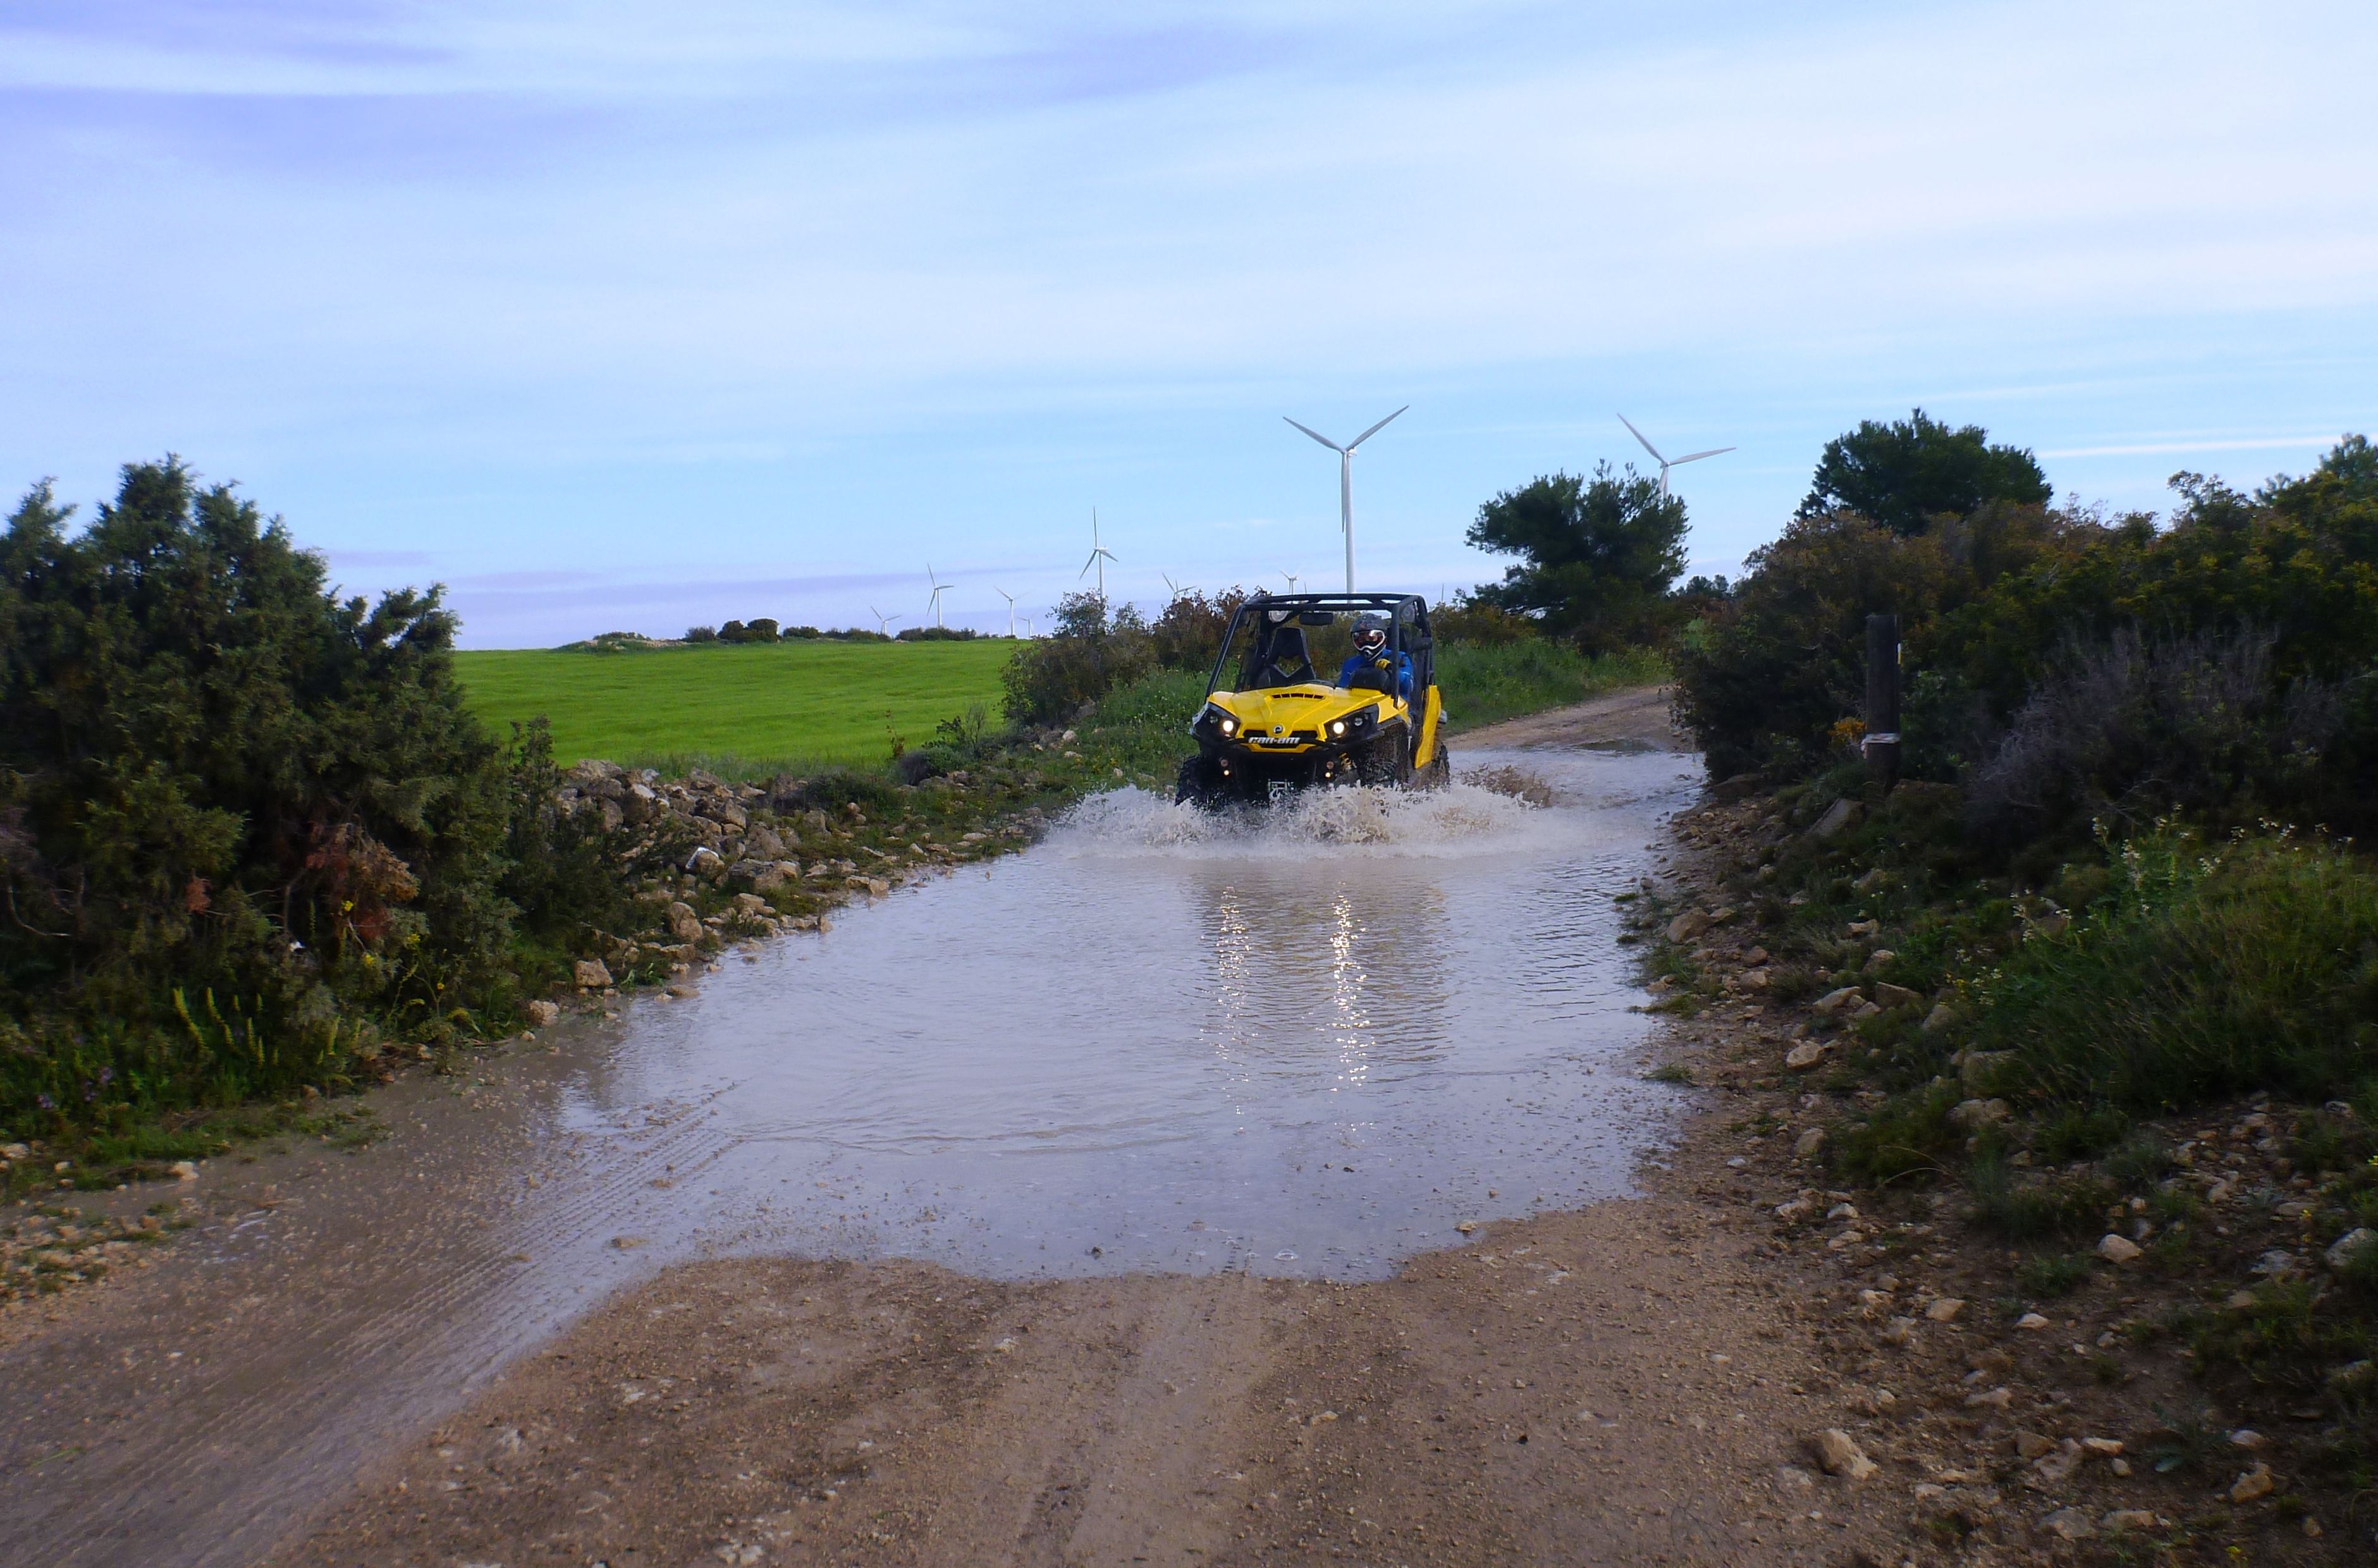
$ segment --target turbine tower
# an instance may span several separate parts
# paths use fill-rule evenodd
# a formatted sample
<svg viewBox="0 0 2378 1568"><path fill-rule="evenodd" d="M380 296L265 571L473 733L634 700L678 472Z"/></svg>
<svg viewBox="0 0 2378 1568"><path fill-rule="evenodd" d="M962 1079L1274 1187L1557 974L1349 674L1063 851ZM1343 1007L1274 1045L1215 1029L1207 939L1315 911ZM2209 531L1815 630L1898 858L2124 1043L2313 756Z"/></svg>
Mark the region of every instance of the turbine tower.
<svg viewBox="0 0 2378 1568"><path fill-rule="evenodd" d="M1622 413L1617 416L1660 465L1660 494L1664 500L1670 494L1669 471L1675 466L1735 450L1735 447L1710 449L1694 453L1674 460L1665 459Z"/></svg>
<svg viewBox="0 0 2378 1568"><path fill-rule="evenodd" d="M1103 565L1118 559L1099 543L1099 521L1095 507L1093 512L1093 549L1080 576L1087 576L1095 566L1098 571L1097 589L1099 599L1103 606L1105 600L1103 582Z"/></svg>
<svg viewBox="0 0 2378 1568"><path fill-rule="evenodd" d="M929 611L933 616L936 628L943 627L942 605L942 595L945 589L954 585L940 583L937 573L928 563L928 575L931 592L929 600Z"/></svg>
<svg viewBox="0 0 2378 1568"><path fill-rule="evenodd" d="M1016 597L1003 590L994 590L1008 602L1010 611L1007 635L1010 640L1014 640L1015 636Z"/></svg>
<svg viewBox="0 0 2378 1568"><path fill-rule="evenodd" d="M1344 534L1346 570L1346 592L1354 592L1354 550L1351 493L1351 466L1354 453L1363 442L1410 407L1406 405L1381 420L1344 445L1333 441L1291 418L1286 421L1317 442L1339 453L1341 459L1341 527Z"/></svg>
<svg viewBox="0 0 2378 1568"><path fill-rule="evenodd" d="M1282 574L1288 584L1289 592L1293 595L1297 590L1297 585L1300 580L1300 574L1291 571L1284 570Z"/></svg>

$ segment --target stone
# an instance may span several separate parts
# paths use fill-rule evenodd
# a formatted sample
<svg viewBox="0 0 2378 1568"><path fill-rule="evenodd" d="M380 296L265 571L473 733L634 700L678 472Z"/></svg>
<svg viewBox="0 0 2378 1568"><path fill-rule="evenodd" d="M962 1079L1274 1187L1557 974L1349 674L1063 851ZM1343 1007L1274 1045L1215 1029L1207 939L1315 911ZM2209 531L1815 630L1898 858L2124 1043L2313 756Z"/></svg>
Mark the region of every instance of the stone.
<svg viewBox="0 0 2378 1568"><path fill-rule="evenodd" d="M548 1027L558 1021L560 1010L558 1004L546 999L537 999L527 1002L524 1011L532 1025L537 1028Z"/></svg>
<svg viewBox="0 0 2378 1568"><path fill-rule="evenodd" d="M1942 1323L1952 1323L1960 1315L1966 1304L1963 1299L1944 1298L1936 1299L1925 1310L1925 1315L1931 1322Z"/></svg>
<svg viewBox="0 0 2378 1568"><path fill-rule="evenodd" d="M1801 1159L1810 1159L1820 1154L1826 1142L1826 1131L1820 1128L1808 1128L1800 1133L1794 1145L1795 1156Z"/></svg>
<svg viewBox="0 0 2378 1568"><path fill-rule="evenodd" d="M2263 1434L2250 1429L2239 1429L2228 1433L2228 1442L2233 1446L2251 1451L2258 1451L2267 1446L2269 1440Z"/></svg>
<svg viewBox="0 0 2378 1568"><path fill-rule="evenodd" d="M1893 1316L1886 1323L1880 1336L1885 1344L1897 1347L1904 1347L1915 1339L1916 1320L1906 1316Z"/></svg>
<svg viewBox="0 0 2378 1568"><path fill-rule="evenodd" d="M2273 1248L2263 1252L2249 1272L2276 1279L2294 1272L2300 1262L2296 1254L2286 1249Z"/></svg>
<svg viewBox="0 0 2378 1568"><path fill-rule="evenodd" d="M2026 1460L2036 1459L2056 1451L2058 1444L2054 1439L2025 1430L2019 1430L2013 1434L2018 1455Z"/></svg>
<svg viewBox="0 0 2378 1568"><path fill-rule="evenodd" d="M2090 1538L2096 1535L2097 1526L2088 1514L2081 1508L2070 1506L2057 1510L2042 1518L2040 1525L2043 1529L2068 1541Z"/></svg>
<svg viewBox="0 0 2378 1568"><path fill-rule="evenodd" d="M2011 1051L1969 1051L1963 1052L1960 1066L1960 1081L1966 1089L1978 1091L1988 1088L2000 1076L2000 1071L2015 1061L2015 1053Z"/></svg>
<svg viewBox="0 0 2378 1568"><path fill-rule="evenodd" d="M1878 982L1873 988L1873 999L1882 1008L1892 1009L1911 1004L1920 1000L1919 994L1909 988L1886 982Z"/></svg>
<svg viewBox="0 0 2378 1568"><path fill-rule="evenodd" d="M1862 967L1864 973L1872 974L1895 961L1896 955L1894 951L1887 949L1879 949L1868 955Z"/></svg>
<svg viewBox="0 0 2378 1568"><path fill-rule="evenodd" d="M2012 1391L2003 1386L1984 1392L1969 1394L1964 1402L1967 1408L1983 1408L2002 1411L2008 1408L2012 1401Z"/></svg>
<svg viewBox="0 0 2378 1568"><path fill-rule="evenodd" d="M1839 987L1818 999L1812 1005L1813 1011L1821 1013L1832 1013L1863 999L1859 988L1854 986Z"/></svg>
<svg viewBox="0 0 2378 1568"><path fill-rule="evenodd" d="M171 1172L177 1180L184 1182L197 1181L199 1174L196 1163L190 1160L186 1159L174 1162L170 1167Z"/></svg>
<svg viewBox="0 0 2378 1568"><path fill-rule="evenodd" d="M1813 1196L1802 1195L1776 1206L1774 1212L1777 1217L1787 1222L1796 1222L1808 1217L1815 1212L1816 1202Z"/></svg>
<svg viewBox="0 0 2378 1568"><path fill-rule="evenodd" d="M2343 1271L2366 1248L2378 1243L2378 1231L2363 1226L2348 1231L2327 1248L2324 1256L2331 1270Z"/></svg>
<svg viewBox="0 0 2378 1568"><path fill-rule="evenodd" d="M1890 873L1882 867L1873 867L1854 880L1853 887L1859 892L1870 892L1882 886L1889 879Z"/></svg>
<svg viewBox="0 0 2378 1568"><path fill-rule="evenodd" d="M1860 1020L1879 1015L1883 1010L1872 1000L1864 1000L1849 1015L1852 1019Z"/></svg>
<svg viewBox="0 0 2378 1568"><path fill-rule="evenodd" d="M1820 1430L1808 1439L1808 1448L1827 1474L1844 1477L1855 1482L1868 1479L1878 1472L1879 1467L1841 1428Z"/></svg>
<svg viewBox="0 0 2378 1568"><path fill-rule="evenodd" d="M672 902L667 908L667 922L672 935L681 943L698 942L704 933L698 915L692 906L682 902Z"/></svg>
<svg viewBox="0 0 2378 1568"><path fill-rule="evenodd" d="M2014 1326L2019 1330L2029 1331L2037 1331L2048 1328L2052 1325L2049 1319L2036 1312L2026 1312L2018 1319Z"/></svg>
<svg viewBox="0 0 2378 1568"><path fill-rule="evenodd" d="M1785 1054L1785 1065L1795 1071L1805 1071L1819 1064L1827 1053L1828 1046L1818 1042L1803 1042L1795 1046Z"/></svg>
<svg viewBox="0 0 2378 1568"><path fill-rule="evenodd" d="M1820 840L1830 839L1858 825L1864 820L1864 809L1860 803L1846 798L1835 801L1808 831L1808 836Z"/></svg>
<svg viewBox="0 0 2378 1568"><path fill-rule="evenodd" d="M2035 1477L2041 1485L2051 1488L2060 1486L2068 1480L2084 1458L2084 1452L2077 1442L2067 1441L2058 1451L2038 1458L2034 1465Z"/></svg>
<svg viewBox="0 0 2378 1568"><path fill-rule="evenodd" d="M582 989L598 989L611 987L615 981L607 966L597 959L579 959L573 965L574 983Z"/></svg>
<svg viewBox="0 0 2378 1568"><path fill-rule="evenodd" d="M1919 1026L1924 1033L1935 1033L1954 1023L1957 1016L1946 1001L1936 1005Z"/></svg>
<svg viewBox="0 0 2378 1568"><path fill-rule="evenodd" d="M2103 1457L2114 1457L2122 1454L2125 1450L2125 1443L2120 1440L2093 1436L2081 1439L2084 1449L2092 1454Z"/></svg>
<svg viewBox="0 0 2378 1568"><path fill-rule="evenodd" d="M2005 1121L2011 1113L2007 1101L1996 1098L1969 1098L1959 1103L1947 1115L1951 1125L1969 1133L1977 1133L1985 1128Z"/></svg>
<svg viewBox="0 0 2378 1568"><path fill-rule="evenodd" d="M2132 1263L2142 1255L2142 1250L2136 1243L2117 1234L2108 1233L2102 1237L2096 1249L2099 1256L2118 1265Z"/></svg>
<svg viewBox="0 0 2378 1568"><path fill-rule="evenodd" d="M1666 926L1666 937L1671 943L1679 943L1687 941L1708 930L1712 923L1709 916L1700 910L1687 910L1675 916Z"/></svg>
<svg viewBox="0 0 2378 1568"><path fill-rule="evenodd" d="M2258 1463L2251 1470L2240 1473L2228 1490L2228 1496L2232 1502L2242 1503L2252 1502L2269 1495L2276 1489L2276 1479L2267 1464Z"/></svg>
<svg viewBox="0 0 2378 1568"><path fill-rule="evenodd" d="M2150 1510L2135 1509L2117 1509L2108 1511L2101 1520L2102 1526L2109 1530L2124 1531L2154 1529L2162 1526L2162 1520Z"/></svg>

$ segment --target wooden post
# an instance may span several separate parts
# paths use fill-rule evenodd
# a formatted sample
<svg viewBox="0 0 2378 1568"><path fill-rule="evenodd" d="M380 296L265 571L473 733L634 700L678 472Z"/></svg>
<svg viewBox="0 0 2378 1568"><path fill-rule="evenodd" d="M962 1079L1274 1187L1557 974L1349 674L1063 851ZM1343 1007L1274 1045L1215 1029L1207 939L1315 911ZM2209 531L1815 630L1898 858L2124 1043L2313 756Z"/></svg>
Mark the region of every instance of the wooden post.
<svg viewBox="0 0 2378 1568"><path fill-rule="evenodd" d="M1878 795L1887 794L1896 782L1900 757L1900 645L1898 619L1894 613L1869 614L1866 625L1866 733L1862 744L1870 783Z"/></svg>

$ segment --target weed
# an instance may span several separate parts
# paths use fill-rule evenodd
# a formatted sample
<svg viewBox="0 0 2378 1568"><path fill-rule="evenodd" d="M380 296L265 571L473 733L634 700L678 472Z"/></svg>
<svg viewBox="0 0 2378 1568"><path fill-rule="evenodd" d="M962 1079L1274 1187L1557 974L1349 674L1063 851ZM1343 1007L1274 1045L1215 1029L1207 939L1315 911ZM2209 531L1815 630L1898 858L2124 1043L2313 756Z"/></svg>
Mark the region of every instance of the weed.
<svg viewBox="0 0 2378 1568"><path fill-rule="evenodd" d="M2035 1299L2055 1299L2070 1294L2091 1277L2091 1265L2087 1257L2062 1253L2042 1253L2025 1259L2016 1269L2016 1281L2029 1296Z"/></svg>
<svg viewBox="0 0 2378 1568"><path fill-rule="evenodd" d="M1680 1061L1663 1062L1645 1075L1651 1081L1683 1086L1693 1086L1696 1081L1690 1067Z"/></svg>
<svg viewBox="0 0 2378 1568"><path fill-rule="evenodd" d="M2050 1178L2030 1182L2018 1181L2003 1159L1987 1156L1976 1160L1968 1175L1975 1222L2013 1239L2078 1235L2096 1228L2102 1213L2114 1195L2108 1185L2097 1179Z"/></svg>

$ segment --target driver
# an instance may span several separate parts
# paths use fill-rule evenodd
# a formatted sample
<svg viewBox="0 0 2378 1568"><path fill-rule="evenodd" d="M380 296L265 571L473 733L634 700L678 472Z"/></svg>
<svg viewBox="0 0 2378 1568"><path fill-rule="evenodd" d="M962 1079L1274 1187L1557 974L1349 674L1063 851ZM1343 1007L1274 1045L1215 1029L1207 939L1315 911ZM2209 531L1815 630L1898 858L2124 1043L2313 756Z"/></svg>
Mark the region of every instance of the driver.
<svg viewBox="0 0 2378 1568"><path fill-rule="evenodd" d="M1385 671L1390 668L1391 657L1387 649L1387 625L1381 617L1364 616L1357 621L1353 636L1354 651L1344 662L1335 683L1341 688L1350 687L1357 675L1369 671ZM1399 652L1392 655L1392 663L1397 674L1396 688L1399 698L1410 700L1415 677L1410 654Z"/></svg>

